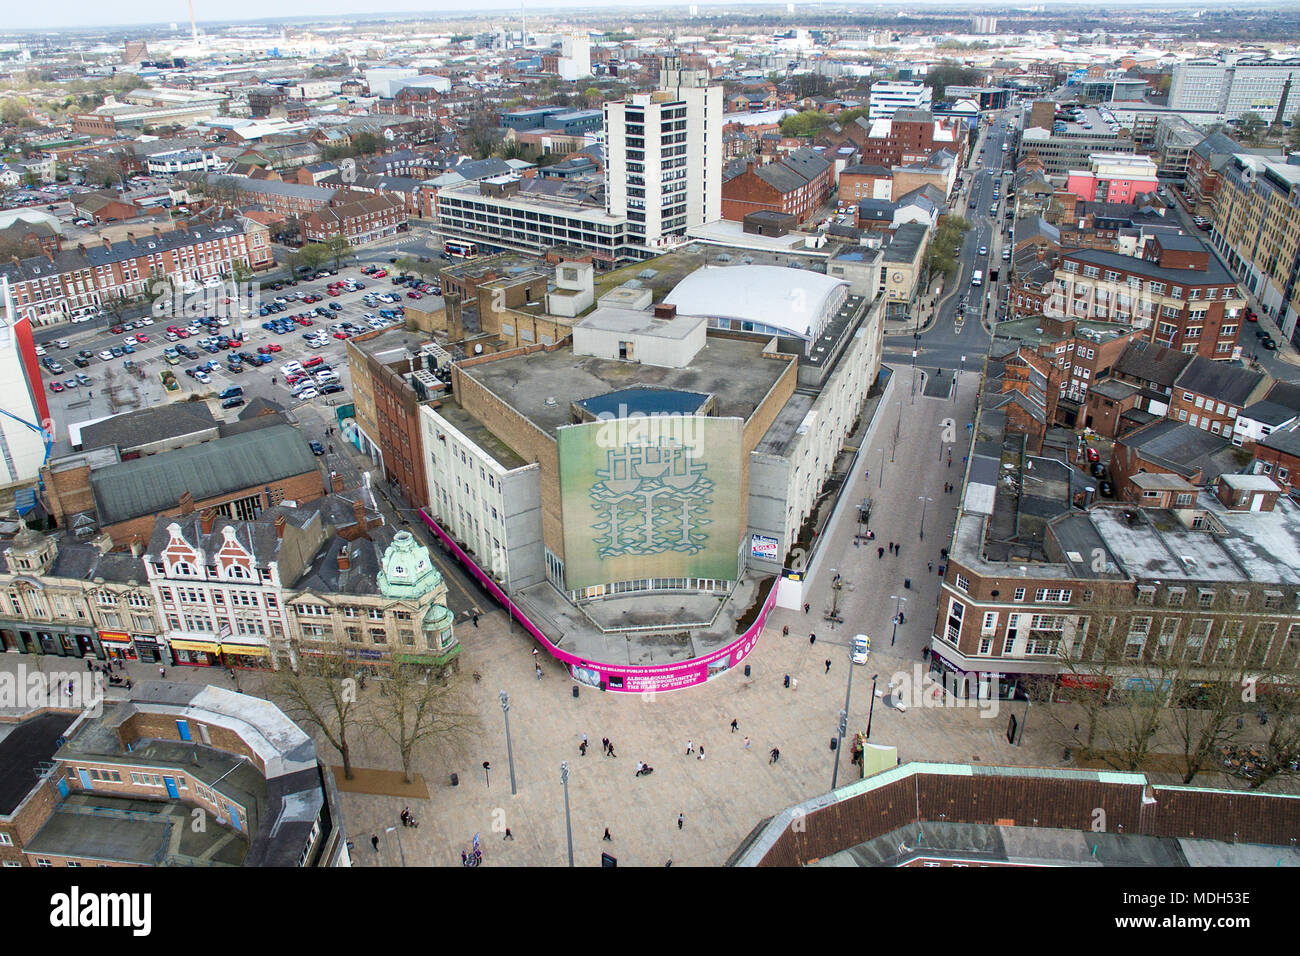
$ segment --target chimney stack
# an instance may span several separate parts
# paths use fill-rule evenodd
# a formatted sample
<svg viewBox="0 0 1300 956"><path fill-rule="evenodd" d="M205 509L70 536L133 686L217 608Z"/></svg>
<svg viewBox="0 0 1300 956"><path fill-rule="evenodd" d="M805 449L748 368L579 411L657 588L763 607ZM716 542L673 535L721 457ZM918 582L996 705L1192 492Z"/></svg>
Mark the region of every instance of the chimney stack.
<svg viewBox="0 0 1300 956"><path fill-rule="evenodd" d="M102 239L103 247L107 250L111 251L112 247L111 241L107 236L103 236Z"/></svg>
<svg viewBox="0 0 1300 956"><path fill-rule="evenodd" d="M138 533L132 536L130 543L130 548L131 552L134 557L140 557L144 552L145 543L143 537Z"/></svg>
<svg viewBox="0 0 1300 956"><path fill-rule="evenodd" d="M348 551L348 546L345 542L344 545L339 551L337 555L338 571L346 571L350 569L350 559Z"/></svg>
<svg viewBox="0 0 1300 956"><path fill-rule="evenodd" d="M200 515L200 526L201 532L205 535L211 534L213 530L217 513L215 509L209 508L203 511Z"/></svg>
<svg viewBox="0 0 1300 956"><path fill-rule="evenodd" d="M367 530L366 511L365 501L359 498L353 502L353 511L356 522L362 534Z"/></svg>
<svg viewBox="0 0 1300 956"><path fill-rule="evenodd" d="M178 503L179 512L181 516L185 516L194 512L195 508L191 491L187 491L180 496Z"/></svg>
<svg viewBox="0 0 1300 956"><path fill-rule="evenodd" d="M283 539L287 523L287 518L282 514L276 516L275 525L276 535L278 539Z"/></svg>
<svg viewBox="0 0 1300 956"><path fill-rule="evenodd" d="M342 476L336 471L331 471L330 476L331 488L334 493L341 493L344 489L344 481Z"/></svg>

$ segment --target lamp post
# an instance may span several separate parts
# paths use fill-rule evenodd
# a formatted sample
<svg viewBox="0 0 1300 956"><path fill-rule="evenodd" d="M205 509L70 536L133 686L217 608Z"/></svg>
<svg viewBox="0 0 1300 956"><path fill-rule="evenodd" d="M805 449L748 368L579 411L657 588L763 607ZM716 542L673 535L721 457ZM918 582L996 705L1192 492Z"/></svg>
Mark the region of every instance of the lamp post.
<svg viewBox="0 0 1300 956"><path fill-rule="evenodd" d="M1031 704L1031 702L1027 696L1025 712L1021 719L1019 731L1016 738L1016 745L1021 746L1023 742L1024 729L1027 722L1027 717Z"/></svg>
<svg viewBox="0 0 1300 956"><path fill-rule="evenodd" d="M890 595L891 599L896 599L896 613L893 619L893 633L891 636L891 646L894 646L896 640L897 630L901 613L901 604L906 602L906 598L900 595Z"/></svg>
<svg viewBox="0 0 1300 956"><path fill-rule="evenodd" d="M567 761L561 761L561 780L564 790L566 825L568 853L568 864L571 869L574 865L573 846L568 785L569 773Z"/></svg>
<svg viewBox="0 0 1300 956"><path fill-rule="evenodd" d="M508 760L511 782L512 796L517 794L516 780L509 721L510 702L507 692L501 690L499 696L504 717L507 741Z"/></svg>
<svg viewBox="0 0 1300 956"><path fill-rule="evenodd" d="M874 715L874 704L876 697L876 690L878 678L878 674L873 674L873 684L867 729L866 730L866 738L869 742L871 732L873 713Z"/></svg>
<svg viewBox="0 0 1300 956"><path fill-rule="evenodd" d="M919 530L919 540L924 540L924 525L927 506L933 499L923 496L918 496L918 500L923 501L923 510Z"/></svg>
<svg viewBox="0 0 1300 956"><path fill-rule="evenodd" d="M490 772L491 766L490 761L485 761L481 764L485 772L485 784L488 789L490 789Z"/></svg>
<svg viewBox="0 0 1300 956"><path fill-rule="evenodd" d="M837 734L836 743L834 749L834 758L832 782L831 790L833 791L837 788L838 773L842 743L847 731L847 711L842 708L839 712L839 719L837 727Z"/></svg>
<svg viewBox="0 0 1300 956"><path fill-rule="evenodd" d="M395 826L390 826L385 828L385 833L396 833L396 841L399 848L399 854L401 862L401 866L405 867L406 865L400 834Z"/></svg>

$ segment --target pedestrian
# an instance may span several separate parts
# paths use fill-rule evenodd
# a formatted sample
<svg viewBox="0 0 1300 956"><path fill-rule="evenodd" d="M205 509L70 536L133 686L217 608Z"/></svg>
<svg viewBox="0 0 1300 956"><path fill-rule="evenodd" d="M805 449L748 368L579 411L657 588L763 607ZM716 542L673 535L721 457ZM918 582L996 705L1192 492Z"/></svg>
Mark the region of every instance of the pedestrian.
<svg viewBox="0 0 1300 956"><path fill-rule="evenodd" d="M372 846L375 852L378 852L379 846L379 838L376 834L372 834L371 840Z"/></svg>
<svg viewBox="0 0 1300 956"><path fill-rule="evenodd" d="M816 634L810 632L809 640L810 646L814 645L816 640Z"/></svg>
<svg viewBox="0 0 1300 956"><path fill-rule="evenodd" d="M602 841L607 841L612 842L612 837L610 831L608 827L606 827L603 834Z"/></svg>
<svg viewBox="0 0 1300 956"><path fill-rule="evenodd" d="M698 760L705 760L705 749L702 743L699 748Z"/></svg>
<svg viewBox="0 0 1300 956"><path fill-rule="evenodd" d="M473 626L476 628L478 627L479 616L476 612L472 617Z"/></svg>
<svg viewBox="0 0 1300 956"><path fill-rule="evenodd" d="M791 680L791 686L790 684L792 690L797 690L797 678L792 677Z"/></svg>
<svg viewBox="0 0 1300 956"><path fill-rule="evenodd" d="M535 665L536 678L539 682L542 678L542 670L539 665Z"/></svg>
<svg viewBox="0 0 1300 956"><path fill-rule="evenodd" d="M93 398L93 390L88 391L88 398Z"/></svg>
<svg viewBox="0 0 1300 956"><path fill-rule="evenodd" d="M688 757L694 750L694 746L692 740L688 739L685 752Z"/></svg>
<svg viewBox="0 0 1300 956"><path fill-rule="evenodd" d="M747 735L744 739L744 749L749 750L751 747L751 743L750 739Z"/></svg>
<svg viewBox="0 0 1300 956"><path fill-rule="evenodd" d="M509 840L513 841L514 839L511 829L507 827L504 835L503 840Z"/></svg>
<svg viewBox="0 0 1300 956"><path fill-rule="evenodd" d="M468 855L465 850L462 849L461 856L462 862L462 866L468 866Z"/></svg>
<svg viewBox="0 0 1300 956"><path fill-rule="evenodd" d="M679 831L683 829L684 823L684 815L680 812L677 819L677 827Z"/></svg>
<svg viewBox="0 0 1300 956"><path fill-rule="evenodd" d="M94 661L90 658L86 658L87 669L93 672L95 669Z"/></svg>
<svg viewBox="0 0 1300 956"><path fill-rule="evenodd" d="M165 667L159 665L159 670L160 678L165 678Z"/></svg>
<svg viewBox="0 0 1300 956"><path fill-rule="evenodd" d="M588 735L584 732L581 737L581 741L583 745L588 745Z"/></svg>
<svg viewBox="0 0 1300 956"><path fill-rule="evenodd" d="M782 633L783 637L787 637L789 634L789 625L784 625Z"/></svg>
<svg viewBox="0 0 1300 956"><path fill-rule="evenodd" d="M932 573L934 568L933 562L927 562L928 573Z"/></svg>
<svg viewBox="0 0 1300 956"><path fill-rule="evenodd" d="M806 601L803 606L804 614L808 614L810 610L810 604Z"/></svg>
<svg viewBox="0 0 1300 956"><path fill-rule="evenodd" d="M533 655L535 662L538 656L538 650L535 646L532 650L532 657Z"/></svg>
<svg viewBox="0 0 1300 956"><path fill-rule="evenodd" d="M825 663L825 673L828 674L831 667L832 661L831 659L826 659L824 663Z"/></svg>
<svg viewBox="0 0 1300 956"><path fill-rule="evenodd" d="M884 547L878 547L878 559L882 559L885 550Z"/></svg>
<svg viewBox="0 0 1300 956"><path fill-rule="evenodd" d="M616 756L612 742L608 750L608 756L612 758Z"/></svg>
<svg viewBox="0 0 1300 956"><path fill-rule="evenodd" d="M788 689L790 686L790 679L791 681L790 675L786 674L784 678L783 686Z"/></svg>
<svg viewBox="0 0 1300 956"><path fill-rule="evenodd" d="M780 753L778 748L774 747L770 750L769 757L769 764L775 764L779 759Z"/></svg>
<svg viewBox="0 0 1300 956"><path fill-rule="evenodd" d="M334 449L332 443L331 443L329 444L328 445L328 451L331 455L332 454L334 453Z"/></svg>
<svg viewBox="0 0 1300 956"><path fill-rule="evenodd" d="M609 737L604 737L606 738L602 738L602 752L603 754L607 753L610 745Z"/></svg>
<svg viewBox="0 0 1300 956"><path fill-rule="evenodd" d="M733 718L730 724L730 729L733 734L737 731L738 727L738 720Z"/></svg>
<svg viewBox="0 0 1300 956"><path fill-rule="evenodd" d="M585 740L580 744L579 749L580 755L585 757L587 749L587 743Z"/></svg>
<svg viewBox="0 0 1300 956"><path fill-rule="evenodd" d="M901 556L901 544L895 545L895 556Z"/></svg>

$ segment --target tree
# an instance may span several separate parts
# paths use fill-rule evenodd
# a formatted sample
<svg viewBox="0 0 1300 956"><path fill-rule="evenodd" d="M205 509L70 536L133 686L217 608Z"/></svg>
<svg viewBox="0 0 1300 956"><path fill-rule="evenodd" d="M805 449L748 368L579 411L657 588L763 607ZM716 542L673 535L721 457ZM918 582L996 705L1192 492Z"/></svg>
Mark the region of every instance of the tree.
<svg viewBox="0 0 1300 956"><path fill-rule="evenodd" d="M413 781L412 765L414 753L419 745L435 737L456 747L478 724L476 716L466 710L450 683L446 669L436 670L425 665L394 662L379 683L381 694L374 703L374 711L366 725L388 738L398 750L406 782Z"/></svg>
<svg viewBox="0 0 1300 956"><path fill-rule="evenodd" d="M808 137L830 125L834 121L830 115L816 111L808 110L786 117L781 123L780 129L783 137Z"/></svg>
<svg viewBox="0 0 1300 956"><path fill-rule="evenodd" d="M1267 128L1267 124L1261 115L1255 112L1247 111L1238 118L1238 127L1243 137L1252 142L1258 142Z"/></svg>
<svg viewBox="0 0 1300 956"><path fill-rule="evenodd" d="M298 669L285 668L272 672L267 681L268 697L279 698L281 707L292 719L316 727L342 758L345 779L353 780L349 734L360 722L359 688L355 662L346 657L341 646L319 654L303 655L297 647Z"/></svg>
<svg viewBox="0 0 1300 956"><path fill-rule="evenodd" d="M0 104L0 123L10 126L16 126L20 121L28 116L30 105L25 97L6 97Z"/></svg>
<svg viewBox="0 0 1300 956"><path fill-rule="evenodd" d="M960 86L975 85L981 85L982 75L979 71L953 63L949 63L933 67L926 74L925 81L934 91L934 98L938 100L943 99L948 85Z"/></svg>
<svg viewBox="0 0 1300 956"><path fill-rule="evenodd" d="M312 271L316 271L325 262L330 258L330 252L323 243L307 243L293 255L300 266L305 266Z"/></svg>
<svg viewBox="0 0 1300 956"><path fill-rule="evenodd" d="M324 244L326 256L333 260L336 272L341 266L342 260L352 253L352 246L350 242L345 236L335 235L328 238Z"/></svg>

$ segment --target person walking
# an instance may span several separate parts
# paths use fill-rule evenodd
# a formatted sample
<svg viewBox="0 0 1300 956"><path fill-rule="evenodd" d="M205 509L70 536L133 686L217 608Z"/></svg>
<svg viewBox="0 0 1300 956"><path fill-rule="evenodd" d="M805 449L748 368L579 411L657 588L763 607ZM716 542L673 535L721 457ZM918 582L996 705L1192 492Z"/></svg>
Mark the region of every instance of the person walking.
<svg viewBox="0 0 1300 956"><path fill-rule="evenodd" d="M804 602L803 608L805 615L809 613L810 609L810 605L808 602Z"/></svg>
<svg viewBox="0 0 1300 956"><path fill-rule="evenodd" d="M610 742L608 737L604 737L602 740L602 753L606 755L609 749Z"/></svg>
<svg viewBox="0 0 1300 956"><path fill-rule="evenodd" d="M878 547L878 559L882 559L885 550L884 547Z"/></svg>
<svg viewBox="0 0 1300 956"><path fill-rule="evenodd" d="M733 718L730 724L730 729L733 734L737 731L738 727L738 720Z"/></svg>
<svg viewBox="0 0 1300 956"><path fill-rule="evenodd" d="M585 740L580 743L579 749L580 755L585 757L588 745Z"/></svg>
<svg viewBox="0 0 1300 956"><path fill-rule="evenodd" d="M744 749L749 750L751 747L751 743L750 739L747 735L744 739Z"/></svg>
<svg viewBox="0 0 1300 956"><path fill-rule="evenodd" d="M472 617L473 627L478 628L479 615L476 612Z"/></svg>
<svg viewBox="0 0 1300 956"><path fill-rule="evenodd" d="M901 556L901 544L895 545L895 556Z"/></svg>
<svg viewBox="0 0 1300 956"><path fill-rule="evenodd" d="M539 665L535 665L535 670L536 678L538 681L542 680L542 670Z"/></svg>
<svg viewBox="0 0 1300 956"><path fill-rule="evenodd" d="M790 675L786 674L784 676L783 685L787 690L790 686L790 679L791 681Z"/></svg>
<svg viewBox="0 0 1300 956"><path fill-rule="evenodd" d="M612 758L616 757L616 754L612 742L608 750L608 756Z"/></svg>
<svg viewBox="0 0 1300 956"><path fill-rule="evenodd" d="M694 750L694 746L692 740L688 739L685 753L688 757Z"/></svg>
<svg viewBox="0 0 1300 956"><path fill-rule="evenodd" d="M831 659L825 659L825 673L828 674L831 667L832 661Z"/></svg>
<svg viewBox="0 0 1300 956"><path fill-rule="evenodd" d="M602 838L602 842L609 841L607 842L612 842L612 837L610 831L608 827L606 827Z"/></svg>
<svg viewBox="0 0 1300 956"><path fill-rule="evenodd" d="M815 645L816 637L815 633L810 633L809 640L810 646Z"/></svg>
<svg viewBox="0 0 1300 956"><path fill-rule="evenodd" d="M536 663L538 656L538 647L533 647L532 651L532 655Z"/></svg>
<svg viewBox="0 0 1300 956"><path fill-rule="evenodd" d="M932 573L934 569L933 561L927 563L928 573Z"/></svg>
<svg viewBox="0 0 1300 956"><path fill-rule="evenodd" d="M378 852L380 843L379 838L376 834L372 834L371 840L372 846L375 852Z"/></svg>
<svg viewBox="0 0 1300 956"><path fill-rule="evenodd" d="M504 835L503 840L509 840L513 841L514 839L511 829L507 827Z"/></svg>
<svg viewBox="0 0 1300 956"><path fill-rule="evenodd" d="M769 751L769 765L774 764L779 761L780 752L778 748L774 747Z"/></svg>
<svg viewBox="0 0 1300 956"><path fill-rule="evenodd" d="M783 628L782 635L784 637L788 637L789 633L789 625L785 625Z"/></svg>
<svg viewBox="0 0 1300 956"><path fill-rule="evenodd" d="M166 675L165 667L159 666L158 670L161 678L165 679L165 673Z"/></svg>
<svg viewBox="0 0 1300 956"><path fill-rule="evenodd" d="M701 760L705 760L705 749L702 743L699 748L698 758L697 759Z"/></svg>
<svg viewBox="0 0 1300 956"><path fill-rule="evenodd" d="M677 827L679 831L683 829L684 823L684 813L679 813L677 820Z"/></svg>

